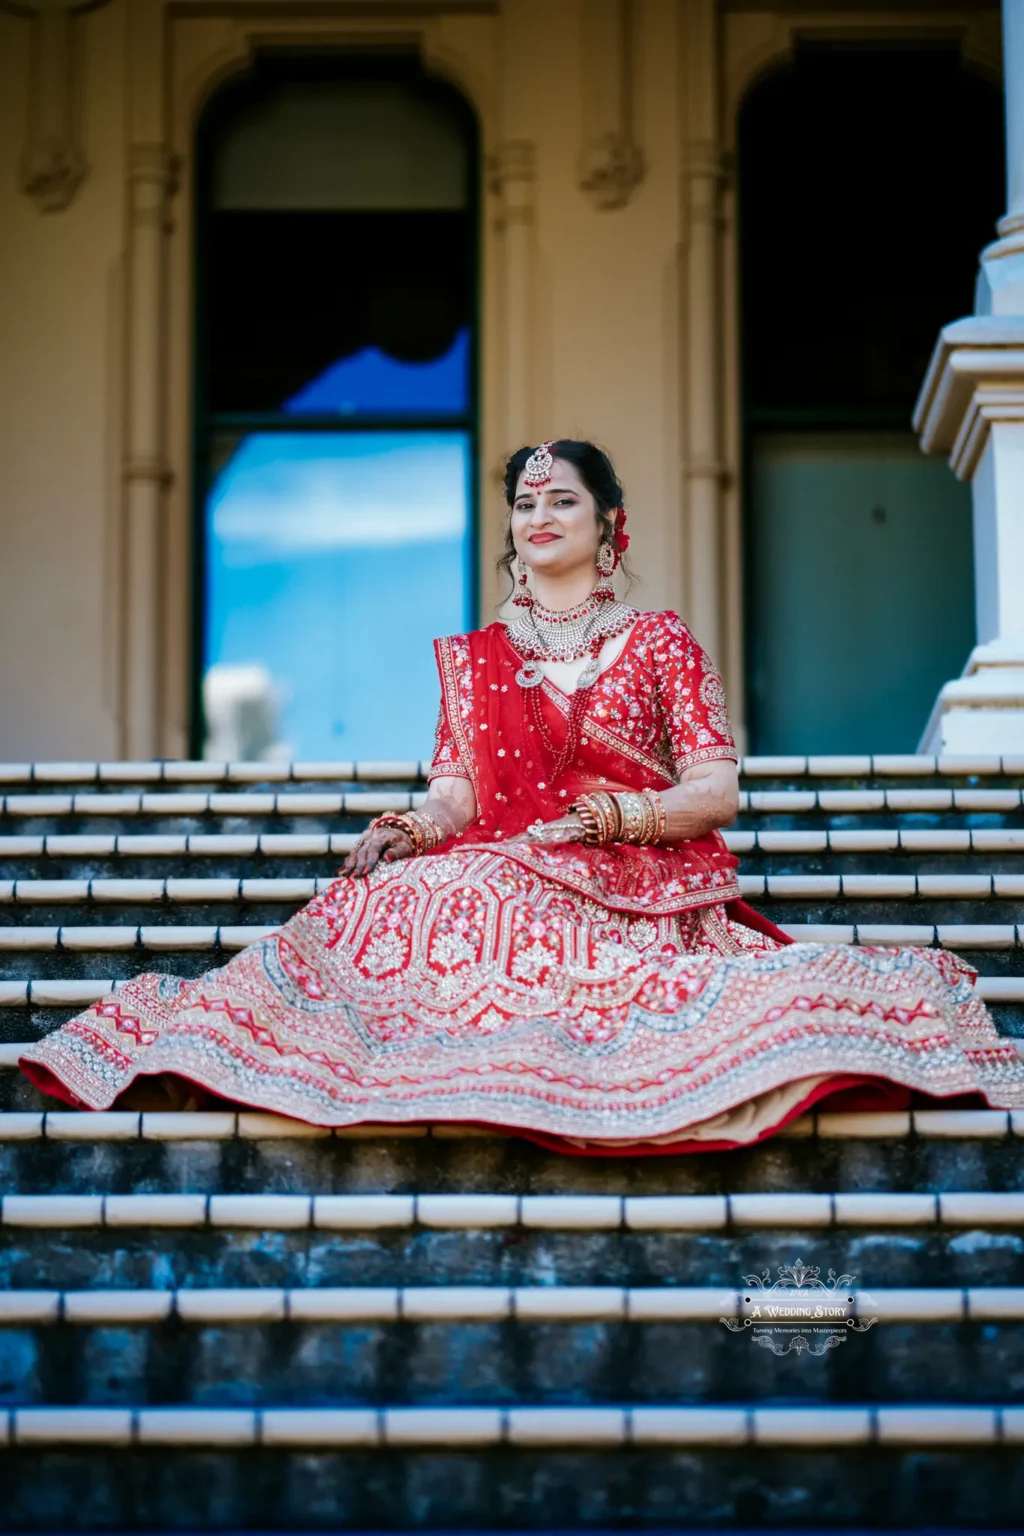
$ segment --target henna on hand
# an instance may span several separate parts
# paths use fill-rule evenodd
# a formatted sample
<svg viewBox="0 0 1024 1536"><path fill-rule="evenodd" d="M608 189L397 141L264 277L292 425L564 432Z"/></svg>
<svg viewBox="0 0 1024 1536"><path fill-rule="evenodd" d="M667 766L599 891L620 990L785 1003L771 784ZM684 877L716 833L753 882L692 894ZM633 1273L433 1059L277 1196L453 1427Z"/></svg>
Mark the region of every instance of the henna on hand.
<svg viewBox="0 0 1024 1536"><path fill-rule="evenodd" d="M446 838L460 831L474 819L477 813L475 797L471 784L466 779L451 777L435 780L423 805L419 809L431 816ZM411 857L415 851L413 840L401 827L385 826L368 827L337 873L343 876L365 876L382 859L389 861Z"/></svg>
<svg viewBox="0 0 1024 1536"><path fill-rule="evenodd" d="M338 872L339 876L362 877L368 874L382 858L386 861L410 857L414 850L412 838L400 828L385 826L368 829L362 836L356 846L348 855Z"/></svg>
<svg viewBox="0 0 1024 1536"><path fill-rule="evenodd" d="M716 760L706 764L696 766L683 774L678 784L658 792L666 814L663 842L675 842L696 838L712 830L729 825L738 813L738 772L736 764L729 760Z"/></svg>

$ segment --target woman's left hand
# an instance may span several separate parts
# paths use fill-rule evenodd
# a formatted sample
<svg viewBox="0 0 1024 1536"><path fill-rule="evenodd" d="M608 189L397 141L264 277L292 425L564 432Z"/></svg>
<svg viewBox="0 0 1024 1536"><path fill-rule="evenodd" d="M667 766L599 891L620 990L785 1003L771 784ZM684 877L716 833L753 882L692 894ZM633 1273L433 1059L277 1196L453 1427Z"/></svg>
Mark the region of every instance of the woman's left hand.
<svg viewBox="0 0 1024 1536"><path fill-rule="evenodd" d="M508 843L547 844L564 844L584 841L585 830L579 817L575 812L551 821L533 824L521 833L509 839Z"/></svg>

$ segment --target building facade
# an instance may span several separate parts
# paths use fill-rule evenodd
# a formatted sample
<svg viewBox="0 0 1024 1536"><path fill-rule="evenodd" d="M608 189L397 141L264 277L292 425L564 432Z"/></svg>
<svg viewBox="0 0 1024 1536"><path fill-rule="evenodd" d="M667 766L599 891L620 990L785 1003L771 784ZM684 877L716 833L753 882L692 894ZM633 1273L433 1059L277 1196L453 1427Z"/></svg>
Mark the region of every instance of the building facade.
<svg viewBox="0 0 1024 1536"><path fill-rule="evenodd" d="M590 436L610 448L626 486L639 606L680 610L722 668L740 741L756 750L846 750L846 726L867 750L914 750L935 695L976 643L1010 632L974 624L968 495L944 461L919 454L910 413L938 328L972 312L975 257L1007 205L1002 199L1002 30L998 4L773 4L751 0L296 0L23 0L0 11L0 247L4 408L0 415L2 756L14 759L182 757L202 750L202 671L211 658L205 627L201 447L204 424L203 221L211 107L264 67L332 70L410 68L465 106L467 193L460 204L473 224L471 401L466 407L471 621L487 622L502 595L494 568L504 540L500 469L507 451L548 436ZM825 719L825 700L856 688L887 723L869 740L872 715L839 714L829 736L801 738L799 717ZM856 164L864 130L846 100L887 127L860 179L827 167ZM900 361L860 343L874 333L910 336ZM976 165L943 158L948 154L969 134ZM1008 534L977 563L1012 559ZM257 289L249 311L255 336L266 320ZM951 453L949 422L925 443ZM872 291L869 309L858 311L858 271ZM916 227L916 240L894 236L889 217ZM994 602L986 573L978 601Z"/></svg>

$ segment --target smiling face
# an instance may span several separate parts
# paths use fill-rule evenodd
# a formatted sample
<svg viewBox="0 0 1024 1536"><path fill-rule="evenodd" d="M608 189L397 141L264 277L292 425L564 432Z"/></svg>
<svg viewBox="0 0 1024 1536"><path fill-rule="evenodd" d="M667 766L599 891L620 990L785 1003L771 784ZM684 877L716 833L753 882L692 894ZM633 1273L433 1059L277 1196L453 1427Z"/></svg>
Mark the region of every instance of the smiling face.
<svg viewBox="0 0 1024 1536"><path fill-rule="evenodd" d="M549 482L538 489L524 485L521 475L511 513L511 532L517 555L536 572L558 576L589 568L596 570L596 558L601 532L595 500L571 463L555 458Z"/></svg>

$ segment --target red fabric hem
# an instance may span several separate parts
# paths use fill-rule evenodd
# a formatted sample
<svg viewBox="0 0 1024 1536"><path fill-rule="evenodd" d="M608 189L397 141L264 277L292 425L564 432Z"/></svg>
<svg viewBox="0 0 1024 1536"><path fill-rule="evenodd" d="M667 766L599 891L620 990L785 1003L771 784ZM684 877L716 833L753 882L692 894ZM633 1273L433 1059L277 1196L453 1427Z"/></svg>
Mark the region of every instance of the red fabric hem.
<svg viewBox="0 0 1024 1536"><path fill-rule="evenodd" d="M91 1110L91 1106L87 1105L81 1100L48 1068L20 1057L18 1064L20 1070L39 1091L71 1106L76 1109Z"/></svg>
<svg viewBox="0 0 1024 1536"><path fill-rule="evenodd" d="M834 1112L874 1111L934 1107L974 1108L987 1106L984 1095L977 1091L939 1097L883 1079L857 1074L840 1074L820 1083L773 1125L751 1141L686 1139L654 1146L641 1142L605 1147L596 1141L579 1147L558 1136L533 1129L481 1121L358 1121L349 1126L329 1128L347 1130L359 1125L378 1125L383 1136L393 1127L434 1124L503 1133L511 1137L520 1137L547 1149L577 1157L666 1156L686 1153L737 1150L757 1145L805 1113L813 1105ZM95 1112L74 1095L46 1066L22 1060L21 1069L37 1089L83 1112ZM224 1098L183 1072L174 1074L197 1092L200 1107L219 1107L231 1111L264 1110L262 1105ZM137 1073L125 1090L152 1074ZM296 1117L296 1124L316 1123L302 1121ZM110 1108L117 1109L117 1098Z"/></svg>
<svg viewBox="0 0 1024 1536"><path fill-rule="evenodd" d="M910 1108L964 1108L987 1107L987 1101L979 1091L942 1097L869 1076L850 1074L832 1078L818 1085L780 1120L750 1141L681 1139L677 1142L654 1146L637 1143L608 1148L592 1143L584 1147L568 1144L557 1137L530 1130L516 1130L512 1132L549 1149L576 1156L610 1157L619 1156L662 1156L704 1152L733 1151L755 1146L778 1133L783 1127L815 1105L819 1111L841 1112L895 1110Z"/></svg>

